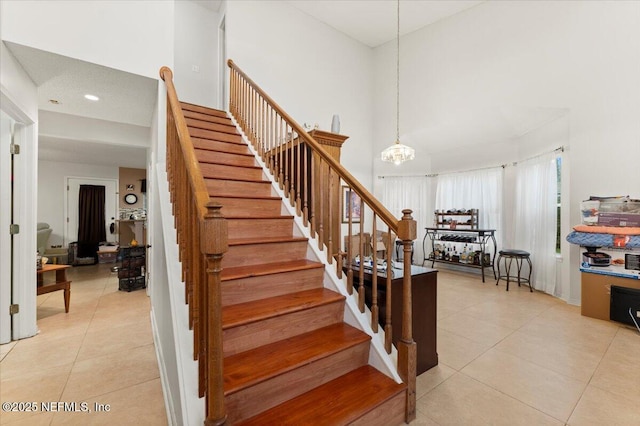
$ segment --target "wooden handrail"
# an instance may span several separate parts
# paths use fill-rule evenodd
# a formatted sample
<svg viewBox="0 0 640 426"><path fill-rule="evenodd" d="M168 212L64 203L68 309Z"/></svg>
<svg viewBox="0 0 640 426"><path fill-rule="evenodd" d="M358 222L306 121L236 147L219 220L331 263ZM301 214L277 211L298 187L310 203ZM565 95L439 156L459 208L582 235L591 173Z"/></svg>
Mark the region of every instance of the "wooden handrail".
<svg viewBox="0 0 640 426"><path fill-rule="evenodd" d="M391 228L394 232L398 233L398 219L392 214L352 175L338 162L327 153L316 140L312 137L266 93L230 59L227 62L229 67L237 72L245 81L251 85L253 90L257 92L279 115L283 117L298 135L302 139L332 168L337 172L340 176L360 197L371 209L375 211L379 218Z"/></svg>
<svg viewBox="0 0 640 426"><path fill-rule="evenodd" d="M176 125L176 129L178 133L181 149L186 162L190 184L196 198L196 202L199 210L198 216L203 219L207 213L206 205L210 202L208 191L195 154L186 122L173 82L173 74L170 68L163 66L160 70L160 77L165 82L167 89L167 96Z"/></svg>
<svg viewBox="0 0 640 426"><path fill-rule="evenodd" d="M165 82L167 91L167 172L178 240L180 260L182 264L182 277L185 283L185 294L189 309L189 324L194 336L194 357L198 362L198 391L200 396L205 398L205 425L223 425L226 421L223 382L223 348L221 290L222 259L228 248L228 232L226 220L220 211L222 205L211 201L191 139L184 115L172 80L173 74L169 68L161 67L160 76Z"/></svg>

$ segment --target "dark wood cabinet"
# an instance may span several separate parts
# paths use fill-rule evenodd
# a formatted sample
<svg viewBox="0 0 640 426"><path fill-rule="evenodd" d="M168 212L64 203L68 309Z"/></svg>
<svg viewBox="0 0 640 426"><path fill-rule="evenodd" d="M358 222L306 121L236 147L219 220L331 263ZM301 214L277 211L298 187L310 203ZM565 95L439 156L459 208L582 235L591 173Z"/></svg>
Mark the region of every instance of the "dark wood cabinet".
<svg viewBox="0 0 640 426"><path fill-rule="evenodd" d="M419 375L438 364L437 343L437 270L418 266L412 266L412 322L413 338L417 345L417 374ZM402 329L402 297L403 271L399 269L393 269L391 284L392 341L396 346L401 337ZM378 284L379 324L383 327L386 315L386 273L378 272ZM365 297L367 306L371 307L372 274L370 269L365 268L364 273ZM359 274L354 266L354 285L357 286L359 282Z"/></svg>

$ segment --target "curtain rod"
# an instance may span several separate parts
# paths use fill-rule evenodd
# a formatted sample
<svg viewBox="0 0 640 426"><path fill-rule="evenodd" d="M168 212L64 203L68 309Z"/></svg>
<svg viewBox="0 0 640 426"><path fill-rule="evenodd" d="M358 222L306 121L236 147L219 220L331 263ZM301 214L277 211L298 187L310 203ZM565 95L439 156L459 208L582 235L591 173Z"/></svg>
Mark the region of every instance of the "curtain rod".
<svg viewBox="0 0 640 426"><path fill-rule="evenodd" d="M494 169L499 168L505 168L509 166L516 166L520 162L528 161L533 159L538 158L544 155L555 152L564 152L565 148L563 145L559 147L539 154L520 161L507 164L503 164L496 166L491 166L480 168L457 171L442 173L442 175L446 175L450 174L472 172L477 171ZM396 177L426 177L428 178L437 177L441 174L435 173L434 174L416 175L390 175L386 176L382 175L376 176L381 179Z"/></svg>
<svg viewBox="0 0 640 426"><path fill-rule="evenodd" d="M551 153L560 152L564 152L565 148L564 146L560 146L560 147L547 151L541 153L523 160L517 161L510 164L510 165L515 166L519 165L517 164L523 162L524 162L538 158Z"/></svg>
<svg viewBox="0 0 640 426"><path fill-rule="evenodd" d="M438 175L436 174L425 174L423 175L378 175L377 178L380 179L390 178L401 177L435 177Z"/></svg>

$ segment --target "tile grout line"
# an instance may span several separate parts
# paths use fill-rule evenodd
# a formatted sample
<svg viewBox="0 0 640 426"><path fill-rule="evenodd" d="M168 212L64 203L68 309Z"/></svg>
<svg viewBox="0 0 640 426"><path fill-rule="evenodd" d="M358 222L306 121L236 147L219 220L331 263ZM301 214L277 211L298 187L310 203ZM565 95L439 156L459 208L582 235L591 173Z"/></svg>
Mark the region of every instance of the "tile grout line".
<svg viewBox="0 0 640 426"><path fill-rule="evenodd" d="M603 360L607 353L610 349L613 343L613 342L620 332L621 328L622 327L618 327L610 342L592 373L589 378L578 400L572 409L570 414L567 420L567 425L573 415L577 407L584 396L584 394L589 386L595 374L598 370ZM608 391L601 389L596 386L595 387L608 393Z"/></svg>
<svg viewBox="0 0 640 426"><path fill-rule="evenodd" d="M87 334L92 322L95 317L95 314L100 304L100 299L104 296L105 290L108 284L106 281L98 298L98 302L95 307L92 314L87 327L83 335L82 341L79 347L75 357L71 368L67 376L57 401L60 401L62 398L69 382L71 374L72 374L76 365L78 357L85 341ZM54 414L51 419L50 426L52 425L56 417L56 414Z"/></svg>

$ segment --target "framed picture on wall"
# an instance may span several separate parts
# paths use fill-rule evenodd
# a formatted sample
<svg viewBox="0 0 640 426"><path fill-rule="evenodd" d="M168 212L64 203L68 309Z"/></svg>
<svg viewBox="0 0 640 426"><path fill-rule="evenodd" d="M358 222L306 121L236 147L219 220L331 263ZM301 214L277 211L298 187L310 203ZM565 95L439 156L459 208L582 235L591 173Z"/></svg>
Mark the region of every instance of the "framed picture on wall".
<svg viewBox="0 0 640 426"><path fill-rule="evenodd" d="M342 203L342 223L348 223L350 216L352 223L359 223L361 216L361 199L358 194L353 191L347 186L342 186L342 195L341 199Z"/></svg>

